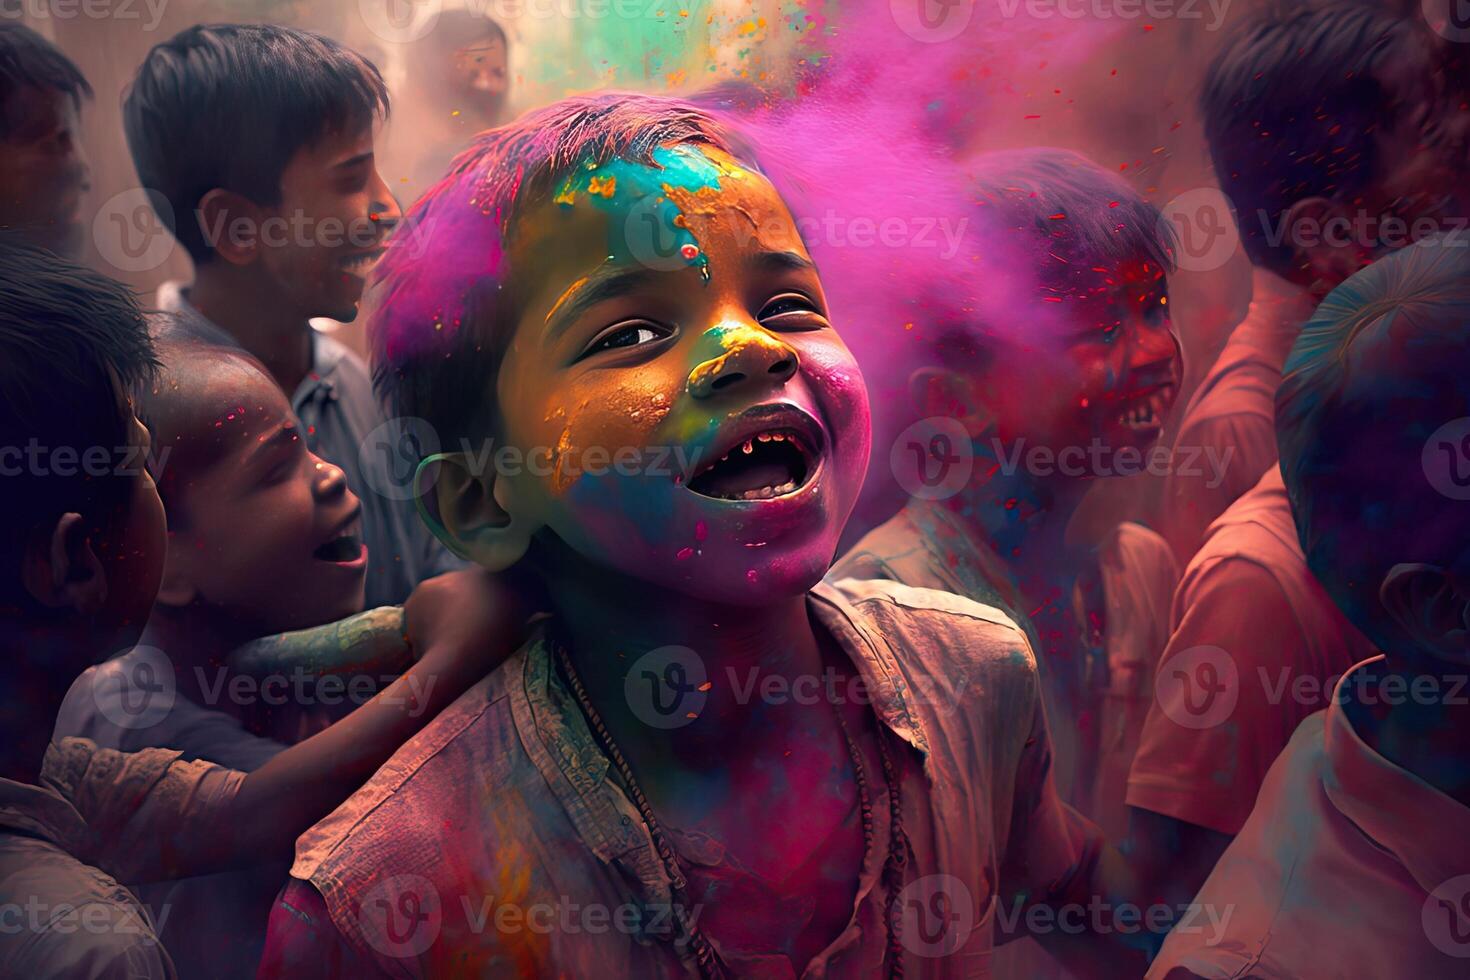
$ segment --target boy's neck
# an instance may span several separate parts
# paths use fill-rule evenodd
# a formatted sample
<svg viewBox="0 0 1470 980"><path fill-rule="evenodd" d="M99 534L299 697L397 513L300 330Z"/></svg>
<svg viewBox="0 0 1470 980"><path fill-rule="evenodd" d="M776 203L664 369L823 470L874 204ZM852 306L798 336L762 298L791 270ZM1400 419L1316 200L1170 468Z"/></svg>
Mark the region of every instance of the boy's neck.
<svg viewBox="0 0 1470 980"><path fill-rule="evenodd" d="M621 750L635 766L650 770L706 772L739 756L752 756L761 746L784 737L796 722L795 714L814 710L811 704L771 703L760 696L761 686L777 676L786 691L797 678L823 678L823 650L810 617L805 593L760 606L721 605L666 591L647 583L618 578L604 569L558 560L550 597L575 670L595 708ZM686 677L695 688L700 670L707 685L696 718L672 728L657 728L642 719L648 707L632 704L624 686L641 656L672 647L682 648L674 676L655 671L650 684L676 676ZM634 677L635 686L649 678Z"/></svg>
<svg viewBox="0 0 1470 980"><path fill-rule="evenodd" d="M228 655L245 642L255 638L250 632L225 622L198 605L182 608L155 606L140 642L163 651L175 669L177 690L198 704L239 718L240 708L219 697L226 676Z"/></svg>
<svg viewBox="0 0 1470 980"><path fill-rule="evenodd" d="M991 548L1014 573L1018 585L1025 591L1027 582L1041 578L1052 579L1059 570L1075 568L1074 556L1086 546L1069 535L1077 509L1093 485L1092 481L1061 477L1045 479L1028 474L1024 465L1012 467L995 458L991 441L975 440L974 478L966 489L943 502L979 544Z"/></svg>
<svg viewBox="0 0 1470 980"><path fill-rule="evenodd" d="M308 319L282 301L280 288L262 278L259 263L242 267L216 260L200 264L189 292L189 302L207 319L228 333L248 352L261 360L289 398L312 367L311 327Z"/></svg>

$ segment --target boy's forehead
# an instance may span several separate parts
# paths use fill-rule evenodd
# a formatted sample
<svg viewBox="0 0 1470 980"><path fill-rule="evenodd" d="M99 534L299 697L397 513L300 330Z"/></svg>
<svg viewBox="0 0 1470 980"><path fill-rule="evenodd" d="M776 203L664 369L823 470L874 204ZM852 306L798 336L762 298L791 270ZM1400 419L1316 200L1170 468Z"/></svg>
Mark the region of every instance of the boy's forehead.
<svg viewBox="0 0 1470 980"><path fill-rule="evenodd" d="M657 273L693 269L707 282L723 268L757 251L808 254L797 229L778 193L766 179L719 149L689 143L655 149L652 164L618 158L601 164L585 161L553 188L551 199L527 210L512 229L510 259L517 275L539 280L548 287L561 277L563 285L610 267L646 268Z"/></svg>

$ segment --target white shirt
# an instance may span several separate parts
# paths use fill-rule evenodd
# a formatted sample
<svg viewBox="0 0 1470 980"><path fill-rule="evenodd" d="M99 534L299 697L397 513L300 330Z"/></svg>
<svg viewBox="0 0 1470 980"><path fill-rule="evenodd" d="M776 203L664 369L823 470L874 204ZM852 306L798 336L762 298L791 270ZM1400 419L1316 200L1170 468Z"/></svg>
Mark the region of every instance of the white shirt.
<svg viewBox="0 0 1470 980"><path fill-rule="evenodd" d="M1470 977L1470 810L1379 755L1358 737L1341 705L1347 687L1381 656L1360 663L1340 680L1329 708L1306 718L1267 775L1253 813L1194 900L1208 912L1193 929L1171 932L1147 977L1161 980L1178 967L1210 980L1241 977L1278 980L1322 977L1337 980L1423 980Z"/></svg>

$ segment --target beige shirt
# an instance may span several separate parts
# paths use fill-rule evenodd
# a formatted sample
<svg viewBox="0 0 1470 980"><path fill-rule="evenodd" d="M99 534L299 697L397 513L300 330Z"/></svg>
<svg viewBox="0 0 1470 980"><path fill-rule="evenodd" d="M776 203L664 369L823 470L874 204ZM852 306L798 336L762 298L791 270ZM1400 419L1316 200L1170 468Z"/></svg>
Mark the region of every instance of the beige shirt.
<svg viewBox="0 0 1470 980"><path fill-rule="evenodd" d="M39 787L0 779L0 976L41 978L174 978L174 966L156 937L154 920L119 880L155 877L172 830L238 789L239 774L200 763L178 763L178 753L159 750L125 754L99 748L85 740L69 739L48 749Z"/></svg>
<svg viewBox="0 0 1470 980"><path fill-rule="evenodd" d="M401 977L494 975L670 977L692 972L667 940L670 886L644 823L609 771L609 764L551 664L546 642L538 636L407 743L354 797L299 839L294 875L320 892L330 922L312 921L287 891L273 916L267 960L285 932L299 932L286 957L293 962L354 963L353 977L366 971ZM848 580L816 587L808 599L813 618L842 647L862 676L877 715L906 750L896 759L903 788L903 820L913 846L897 902L905 914L904 969L909 977L986 976L997 933L1019 907L1073 899L1089 888L1098 845L1094 830L1061 805L1050 778L1050 749L1033 656L1022 632L1002 613L959 597L889 582ZM885 954L883 848L875 847L858 875L857 896L848 926L804 970L807 977L870 977L880 973ZM762 976L794 976L779 956L761 964ZM874 807L876 840L888 839L887 807ZM754 822L761 819L760 800L741 800Z"/></svg>
<svg viewBox="0 0 1470 980"><path fill-rule="evenodd" d="M1127 826L1124 798L1126 780L1153 694L1153 669L1168 637L1168 612L1178 573L1168 546L1158 534L1138 524L1123 523L1103 541L1095 555L1105 603L1104 664L1088 665L1083 672L1096 680L1077 697L1065 693L1055 665L1038 664L1056 755L1057 782L1065 798L1102 826L1111 839L1121 839ZM828 578L888 579L916 587L948 591L1004 610L1025 628L1035 647L1035 633L1004 562L947 508L913 501L889 521L870 532L835 565Z"/></svg>
<svg viewBox="0 0 1470 980"><path fill-rule="evenodd" d="M1351 671L1337 687L1331 706L1304 721L1267 776L1254 812L1203 886L1194 903L1212 914L1170 934L1147 977L1162 980L1177 967L1210 980L1225 978L1371 980L1436 980L1470 975L1470 810L1384 758L1361 740L1340 704L1353 676Z"/></svg>

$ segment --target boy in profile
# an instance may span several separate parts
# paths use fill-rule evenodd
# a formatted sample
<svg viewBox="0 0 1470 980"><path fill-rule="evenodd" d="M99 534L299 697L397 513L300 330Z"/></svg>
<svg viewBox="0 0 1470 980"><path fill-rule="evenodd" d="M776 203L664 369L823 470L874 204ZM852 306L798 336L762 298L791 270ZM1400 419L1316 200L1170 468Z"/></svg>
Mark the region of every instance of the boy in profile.
<svg viewBox="0 0 1470 980"><path fill-rule="evenodd" d="M89 168L78 139L79 115L83 101L92 98L92 89L78 68L48 40L8 16L0 21L0 228L66 257L77 258L85 238L80 206L90 187Z"/></svg>
<svg viewBox="0 0 1470 980"><path fill-rule="evenodd" d="M1288 361L1276 405L1282 474L1306 562L1345 616L1382 652L1345 672L1327 707L1304 720L1264 780L1254 811L1201 888L1197 903L1237 910L1224 935L1208 945L1196 935L1170 934L1149 977L1284 977L1407 978L1463 976L1470 924L1465 897L1470 891L1470 708L1463 693L1470 664L1470 568L1466 407L1469 403L1470 252L1460 238L1427 239L1376 263L1341 284L1304 327ZM1371 928L1355 927L1369 909Z"/></svg>
<svg viewBox="0 0 1470 980"><path fill-rule="evenodd" d="M1136 523L1122 523L1099 540L1078 540L1073 517L1100 478L1142 472L1177 394L1182 358L1168 309L1167 275L1173 251L1157 212L1121 179L1069 150L1032 148L981 155L970 166L978 241L969 251L1008 255L1015 301L1003 305L1005 320L988 317L975 294L994 287L993 276L977 276L958 290L935 268L932 282L909 282L929 311L927 355L902 384L881 384L886 389L907 388L918 416L953 420L956 438L975 455L968 482L949 493L912 495L897 515L864 536L833 569L829 578L889 579L911 586L944 590L1004 609L1027 628L1034 644L1057 756L1057 783L1064 797L1120 840L1127 825L1122 800L1126 774L1152 694L1152 664L1165 643L1168 603L1178 572L1160 535ZM893 464L934 469L934 459L916 459L901 446ZM1044 471L1024 463L1039 448L1059 464ZM916 478L904 484L925 490Z"/></svg>
<svg viewBox="0 0 1470 980"><path fill-rule="evenodd" d="M545 582L553 612L528 644L399 754L363 791L301 839L293 877L273 913L262 975L911 975L984 971L993 944L994 907L1056 903L1097 888L1098 837L1060 803L1050 778L1050 744L1027 638L1003 613L956 596L884 582L822 583L866 465L870 416L859 371L829 320L821 283L785 203L710 117L684 102L611 93L562 101L485 135L413 213L426 254L388 253L371 331L382 381L400 408L475 446L489 437L541 462L523 467L480 467L464 452L443 453L420 468L423 505L456 551L489 568L526 567ZM1138 972L1138 962L1054 930L1045 939L1087 974ZM821 677L872 697L779 698L757 692ZM693 464L671 469L651 461L672 446ZM594 460L617 455L634 465L596 469ZM915 696L945 682L947 698Z"/></svg>
<svg viewBox="0 0 1470 980"><path fill-rule="evenodd" d="M195 262L193 285L164 284L158 305L175 315L160 327L165 333L244 349L261 361L289 398L312 450L343 470L351 487L364 496L363 535L368 551L367 606L399 605L418 581L459 565L427 532L402 493L398 441L372 391L366 367L349 349L308 325L313 317L354 320L365 280L401 214L374 164L374 127L388 111L388 93L376 68L359 55L320 35L273 25L199 25L151 49L123 102L126 137L143 185L167 200L172 215L161 215Z"/></svg>
<svg viewBox="0 0 1470 980"><path fill-rule="evenodd" d="M300 830L344 798L401 743L497 660L496 642L465 645L454 622L484 597L483 585L457 590L459 602L434 602L418 617L409 609L406 629L421 658L402 678L345 720L246 774L158 749L122 754L78 738L51 743L52 721L72 679L90 663L136 644L164 574L166 518L148 467L150 435L134 413L129 392L157 367L144 316L124 286L68 263L49 251L7 240L0 243L0 466L4 466L7 510L0 532L0 787L0 906L26 911L21 927L0 930L0 962L8 975L173 977L174 971L146 912L121 884L197 874L283 857ZM147 701L163 678L134 693Z"/></svg>
<svg viewBox="0 0 1470 980"><path fill-rule="evenodd" d="M1230 453L1230 463L1218 481L1192 472L1174 471L1166 481L1160 527L1183 567L1200 548L1209 525L1262 478L1277 459L1272 404L1285 358L1303 323L1326 294L1370 261L1431 231L1452 228L1468 213L1462 152L1469 115L1460 78L1447 69L1438 39L1426 31L1418 6L1404 16L1370 3L1283 5L1254 19L1226 44L1206 73L1200 105L1217 180L1235 210L1242 245L1253 265L1251 305L1185 409L1175 445L1190 452Z"/></svg>

